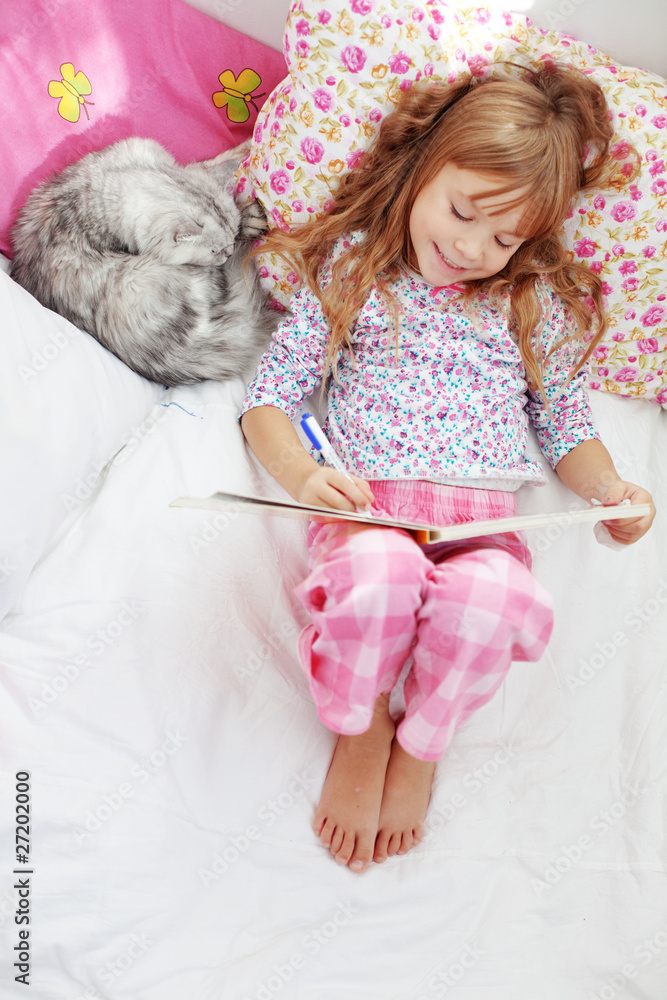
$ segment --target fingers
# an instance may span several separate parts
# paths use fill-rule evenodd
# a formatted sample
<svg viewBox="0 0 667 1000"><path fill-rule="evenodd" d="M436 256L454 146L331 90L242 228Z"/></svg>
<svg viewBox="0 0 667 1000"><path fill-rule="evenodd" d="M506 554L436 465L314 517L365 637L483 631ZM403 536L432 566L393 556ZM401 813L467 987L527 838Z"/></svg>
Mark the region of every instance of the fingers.
<svg viewBox="0 0 667 1000"><path fill-rule="evenodd" d="M344 493L332 485L323 489L320 498L315 502L319 505L332 508L339 510L352 512L358 509L358 505Z"/></svg>
<svg viewBox="0 0 667 1000"><path fill-rule="evenodd" d="M630 517L612 521L603 521L612 538L619 543L629 545L640 539L650 528L655 515L655 510L651 496L646 490L629 483L622 483L623 490L621 497L607 497L604 502L605 506L619 503L623 500L630 500L628 513L631 514L632 505L647 503L651 504L652 510L651 514L638 517Z"/></svg>
<svg viewBox="0 0 667 1000"><path fill-rule="evenodd" d="M622 544L631 544L641 538L650 529L653 519L653 515L638 518L616 521L603 522L614 540Z"/></svg>
<svg viewBox="0 0 667 1000"><path fill-rule="evenodd" d="M328 467L317 467L308 477L296 498L301 502L350 512L369 509L373 499L372 491L365 481L355 476L349 477Z"/></svg>
<svg viewBox="0 0 667 1000"><path fill-rule="evenodd" d="M366 499L366 504L370 506L374 500L374 496L370 487L366 481L353 475L353 479L356 485L360 488Z"/></svg>
<svg viewBox="0 0 667 1000"><path fill-rule="evenodd" d="M648 529L648 527L638 527L641 523L641 518L640 521L630 522L627 528L619 527L619 522L603 522L606 526L613 540L622 544L631 544L639 539Z"/></svg>
<svg viewBox="0 0 667 1000"><path fill-rule="evenodd" d="M327 488L323 495L325 499L325 505L332 506L337 509L353 511L358 510L368 510L373 500L373 495L367 483L355 476L349 478L341 473L327 469L326 472L331 473L327 478Z"/></svg>

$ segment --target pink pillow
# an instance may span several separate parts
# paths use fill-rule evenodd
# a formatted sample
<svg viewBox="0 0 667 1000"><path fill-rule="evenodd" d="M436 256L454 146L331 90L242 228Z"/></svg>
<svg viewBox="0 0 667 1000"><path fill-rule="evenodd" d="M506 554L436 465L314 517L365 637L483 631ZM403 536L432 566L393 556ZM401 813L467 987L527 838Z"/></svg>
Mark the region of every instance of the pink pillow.
<svg viewBox="0 0 667 1000"><path fill-rule="evenodd" d="M0 250L11 257L9 232L30 191L43 179L90 152L134 134L158 140L181 162L210 157L251 137L258 108L286 73L283 55L197 11L181 0L73 0L46 5L37 0L3 4L1 35L0 92L4 95L0 112L0 173L3 195L0 211ZM230 92L238 80L239 95Z"/></svg>

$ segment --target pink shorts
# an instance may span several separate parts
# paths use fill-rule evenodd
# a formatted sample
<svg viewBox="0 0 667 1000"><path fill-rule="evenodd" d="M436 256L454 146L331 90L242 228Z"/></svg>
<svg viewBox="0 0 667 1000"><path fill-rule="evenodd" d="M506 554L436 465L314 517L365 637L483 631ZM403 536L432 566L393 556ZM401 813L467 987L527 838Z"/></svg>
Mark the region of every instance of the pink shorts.
<svg viewBox="0 0 667 1000"><path fill-rule="evenodd" d="M530 573L531 558L522 535L515 533L489 535L474 539L421 545L404 530L334 522L312 524L308 535L312 570L296 592L313 619L300 638L300 655L321 720L334 731L352 736L369 728L377 695L393 689L409 656L413 660L404 687L406 711L397 728L397 738L407 752L423 760L436 760L443 754L457 728L495 694L513 660L538 660L545 650L553 625L551 598ZM438 525L513 515L514 494L446 486L423 481L371 481L375 509L388 515Z"/></svg>
<svg viewBox="0 0 667 1000"><path fill-rule="evenodd" d="M428 481L392 480L369 481L374 497L373 510L393 518L431 525L435 527L514 516L516 512L515 493L449 486ZM523 533L512 532L483 536L468 540L420 545L423 551L436 563L440 554L488 546L504 548L523 562L530 570L532 562Z"/></svg>

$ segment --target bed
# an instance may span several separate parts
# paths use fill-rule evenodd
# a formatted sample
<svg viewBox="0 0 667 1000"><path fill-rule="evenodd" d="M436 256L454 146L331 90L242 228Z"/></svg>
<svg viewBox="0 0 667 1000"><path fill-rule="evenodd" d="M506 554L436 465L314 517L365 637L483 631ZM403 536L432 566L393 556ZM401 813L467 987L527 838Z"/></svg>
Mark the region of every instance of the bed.
<svg viewBox="0 0 667 1000"><path fill-rule="evenodd" d="M0 731L2 739L0 869L0 993L49 1000L461 1000L663 1000L667 994L667 877L665 787L667 750L667 430L665 230L656 228L621 255L630 266L607 295L615 324L592 374L591 404L599 430L623 476L651 490L659 510L653 529L641 542L621 552L599 542L591 527L562 520L529 536L536 574L555 597L556 625L547 653L538 664L514 664L500 693L459 732L437 771L424 841L417 849L358 876L336 865L311 831L311 821L336 738L319 724L296 654L296 640L306 620L292 590L305 571L305 526L298 521L169 506L176 497L225 490L278 495L244 445L236 417L245 392L242 380L168 389L138 377L91 338L41 306L0 270L0 467ZM280 37L266 37L260 4L153 2L98 4L88 14L97 54L83 67L92 84L107 48L126 102L101 127L100 88L63 87L82 67L63 47L55 97L91 131L18 155L23 129L16 107L3 109L4 174L15 171L3 204L5 226L30 185L51 169L132 129L176 144L173 120L195 96L194 72L211 55L201 114L175 131L190 138L174 154L201 159L252 135L253 152L237 178L240 199L254 191L279 225L326 201L325 157L314 163L309 206L269 177L283 166L288 132L272 128L297 85L280 83L286 73ZM620 8L612 59L596 55L600 25L593 6L571 4L583 44L535 28L525 13L398 0L306 0L291 6L287 67L311 91L320 87L304 42L320 13L353 21L352 45L360 42L360 21L411 10L413 26L431 25L430 46L444 45L448 17L471 51L498 52L500 31L528 57L539 45L567 47L624 95L642 86L665 102L664 61L633 74L632 30L652 39L665 20L657 6ZM25 5L18 22L2 30L4 69L47 43L46 35L84 24L80 0ZM570 220L572 244L609 271L604 240L622 238L592 202ZM267 86L244 122L233 122L212 98L250 66ZM149 9L159 21L160 49L134 64L121 45L122 28ZM580 506L549 471L546 488L519 491L519 509L527 513ZM267 289L287 302L291 280L270 259L262 264ZM653 115L658 140L667 126L646 99L632 116L639 144ZM666 216L657 168L639 193L645 226L648 198ZM290 121L326 146L300 95ZM376 74L360 92L377 108ZM161 72L150 68L167 45L175 46ZM391 58L412 51L393 37Z"/></svg>

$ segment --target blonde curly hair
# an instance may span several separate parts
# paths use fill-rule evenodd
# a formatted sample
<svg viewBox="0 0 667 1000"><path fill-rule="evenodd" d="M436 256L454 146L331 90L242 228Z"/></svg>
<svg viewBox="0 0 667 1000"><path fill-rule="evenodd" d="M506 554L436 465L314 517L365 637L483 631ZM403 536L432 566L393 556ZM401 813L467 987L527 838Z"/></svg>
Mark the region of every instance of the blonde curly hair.
<svg viewBox="0 0 667 1000"><path fill-rule="evenodd" d="M509 295L511 325L516 335L529 382L542 390L543 359L535 354L532 342L546 321L543 288L545 278L563 302L582 345L573 374L585 362L606 329L600 279L585 266L573 260L557 235L578 191L610 180L609 144L614 133L603 91L594 81L575 70L549 64L520 76L465 81L453 85L422 80L403 92L394 111L387 115L356 168L342 177L328 213L290 231L273 230L258 251L275 251L298 269L319 299L332 330L325 369L335 372L335 359L341 347L350 345L350 329L373 284L377 286L397 314L397 306L389 287L403 269L417 267L409 232L410 213L418 192L448 163L499 180L493 195L519 191L521 195L503 209L526 205L520 228L525 240L497 276L467 283L465 295L472 297L482 289L498 304ZM326 282L321 281L321 263L343 235L358 231L367 234L337 257Z"/></svg>

